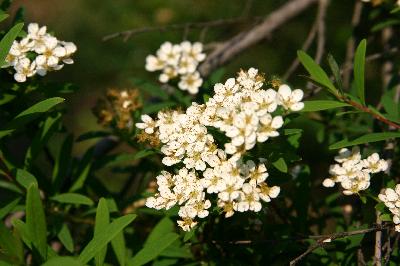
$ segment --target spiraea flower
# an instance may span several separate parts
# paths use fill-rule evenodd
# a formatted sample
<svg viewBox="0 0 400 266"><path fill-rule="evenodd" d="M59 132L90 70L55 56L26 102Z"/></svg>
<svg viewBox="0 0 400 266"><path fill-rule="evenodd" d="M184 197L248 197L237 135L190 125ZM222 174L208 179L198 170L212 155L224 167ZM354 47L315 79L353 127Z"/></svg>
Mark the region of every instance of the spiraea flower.
<svg viewBox="0 0 400 266"><path fill-rule="evenodd" d="M328 187L333 187L336 183L340 183L343 189L343 194L348 195L356 194L360 191L365 190L370 186L370 175L376 173L385 171L388 167L387 161L380 159L378 154L374 153L362 161L359 147L355 146L350 150L346 148L341 149L335 159L338 164L331 165L329 172L331 176L323 181L323 186Z"/></svg>
<svg viewBox="0 0 400 266"><path fill-rule="evenodd" d="M137 89L124 89L126 90L109 89L106 94L107 97L104 99L99 99L96 105L93 109L93 113L95 114L98 119L99 123L104 126L113 126L121 130L128 130L132 129L134 125L133 116L133 112L138 109L142 106L139 97L139 93ZM145 129L145 134L152 131L144 126L146 125L141 125L140 129ZM151 118L147 116L142 116L142 119L148 122L150 121L145 118Z"/></svg>
<svg viewBox="0 0 400 266"><path fill-rule="evenodd" d="M177 224L185 230L190 230L197 224L197 220L208 216L213 204L212 198L217 198L216 205L225 213L225 217L231 217L236 212L259 212L262 208L262 202L269 202L280 194L280 186L269 186L266 182L269 175L263 158L258 164L252 160L243 161L243 155L250 150L259 142L264 142L271 138L279 136L279 130L283 125L283 117L274 112L280 107L280 113L286 113L292 109L283 112L285 107L274 89L263 89L264 81L263 75L259 74L257 69L252 68L246 71L240 71L237 77L228 79L224 84L220 83L214 86L214 95L204 104L194 103L184 111L168 110L160 111L155 119L147 115L142 115L141 122L136 123L136 127L153 136L157 136L161 145L160 149L163 156L162 163L167 166L176 166L183 165L177 174L164 171L157 177L158 191L153 197L148 198L146 205L151 208L160 209L168 209L175 205L179 206L179 215L181 219ZM228 139L228 143L218 144L207 127L216 128L225 134ZM194 58L203 56L199 55L200 48L185 44L181 50ZM300 104L298 96L289 99L285 104ZM173 47L168 44L167 51L173 53Z"/></svg>
<svg viewBox="0 0 400 266"><path fill-rule="evenodd" d="M199 72L197 70L199 63L203 61L206 56L203 52L203 47L201 43L192 43L185 41L179 44L173 44L169 42L163 43L157 51L155 55L148 55L146 58L146 63L145 67L147 71L153 72L158 71L162 72L159 77L159 81L162 83L167 83L175 78L179 77L178 87L182 90L187 91L191 94L197 94L203 82Z"/></svg>
<svg viewBox="0 0 400 266"><path fill-rule="evenodd" d="M395 225L395 230L400 233L400 184L397 184L394 189L390 188L383 189L381 193L377 197L388 207L390 211L393 215L393 221Z"/></svg>
<svg viewBox="0 0 400 266"><path fill-rule="evenodd" d="M76 46L71 42L64 42L59 40L47 32L46 26L41 27L36 23L30 23L28 26L28 32L27 36L18 41L15 40L6 58L7 64L3 67L13 67L15 71L14 77L17 82L25 82L27 77L31 77L37 74L43 76L47 74L47 72L59 70L66 64L73 64L72 56L77 50Z"/></svg>

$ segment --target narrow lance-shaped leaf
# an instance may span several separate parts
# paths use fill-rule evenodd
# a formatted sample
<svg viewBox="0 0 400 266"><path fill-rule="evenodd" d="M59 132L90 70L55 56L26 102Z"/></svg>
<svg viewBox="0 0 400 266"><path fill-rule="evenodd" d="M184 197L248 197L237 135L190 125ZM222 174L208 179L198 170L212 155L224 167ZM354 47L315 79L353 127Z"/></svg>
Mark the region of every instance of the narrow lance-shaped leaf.
<svg viewBox="0 0 400 266"><path fill-rule="evenodd" d="M26 223L29 233L31 237L32 244L32 248L39 253L40 257L42 261L46 261L47 257L47 230L44 210L41 202L39 190L36 183L34 183L29 186L27 194L26 207Z"/></svg>
<svg viewBox="0 0 400 266"><path fill-rule="evenodd" d="M360 43L356 50L354 60L354 79L357 92L357 94L363 105L365 105L365 90L364 86L365 64L366 42L365 39L360 42Z"/></svg>
<svg viewBox="0 0 400 266"><path fill-rule="evenodd" d="M156 258L180 236L175 233L167 233L161 237L151 242L147 243L145 247L136 254L132 259L128 261L128 265L131 266L138 266L143 265L151 261Z"/></svg>
<svg viewBox="0 0 400 266"><path fill-rule="evenodd" d="M57 235L58 238L67 250L72 253L74 249L74 245L72 237L67 225L67 224L64 223L61 228Z"/></svg>
<svg viewBox="0 0 400 266"><path fill-rule="evenodd" d="M8 54L13 42L21 31L24 24L22 23L18 23L10 29L0 42L0 67L2 67L5 63L5 59Z"/></svg>
<svg viewBox="0 0 400 266"><path fill-rule="evenodd" d="M336 61L332 55L330 54L329 53L327 57L329 65L333 75L334 75L335 80L338 87L341 93L343 94L344 89L343 88L343 84L341 76L340 69Z"/></svg>
<svg viewBox="0 0 400 266"><path fill-rule="evenodd" d="M94 230L94 238L98 237L103 233L105 229L109 224L109 212L107 203L106 199L102 198L99 201L96 213L95 227ZM96 266L100 266L104 264L104 260L107 252L107 245L105 245L95 256L95 262Z"/></svg>
<svg viewBox="0 0 400 266"><path fill-rule="evenodd" d="M313 112L318 111L331 109L343 107L350 106L349 104L341 102L330 100L317 100L313 101L305 101L304 104L304 108L300 111L303 112Z"/></svg>
<svg viewBox="0 0 400 266"><path fill-rule="evenodd" d="M87 263L103 248L113 239L114 239L119 232L120 232L135 219L136 215L130 214L132 215L126 215L115 220L111 223L104 229L103 233L98 236L93 238L83 250L80 255L79 258L80 261L85 264Z"/></svg>
<svg viewBox="0 0 400 266"><path fill-rule="evenodd" d="M5 129L0 131L0 138L1 138L12 133L15 129L20 127L32 120L36 118L37 116L50 110L50 109L64 101L64 99L59 97L54 97L42 101L30 107L19 114L7 125Z"/></svg>
<svg viewBox="0 0 400 266"><path fill-rule="evenodd" d="M383 141L389 139L396 138L400 138L400 133L396 132L383 132L379 133L370 133L355 139L353 141L343 140L331 145L330 145L329 149L338 149L350 146L358 145L372 142Z"/></svg>
<svg viewBox="0 0 400 266"><path fill-rule="evenodd" d="M309 73L312 79L316 82L327 88L329 92L330 92L336 96L338 94L337 90L325 72L319 65L315 63L313 59L303 51L298 51L298 57L303 66L304 66Z"/></svg>
<svg viewBox="0 0 400 266"><path fill-rule="evenodd" d="M64 193L52 197L51 199L54 201L56 201L62 203L71 204L84 205L88 205L90 206L94 204L92 200L86 196L80 194L74 193Z"/></svg>

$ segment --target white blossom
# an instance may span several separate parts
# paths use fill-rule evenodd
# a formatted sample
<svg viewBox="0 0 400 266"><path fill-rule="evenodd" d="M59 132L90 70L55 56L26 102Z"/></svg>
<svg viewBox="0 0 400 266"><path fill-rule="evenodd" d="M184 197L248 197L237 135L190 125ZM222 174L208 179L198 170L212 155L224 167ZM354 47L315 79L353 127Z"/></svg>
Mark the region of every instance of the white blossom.
<svg viewBox="0 0 400 266"><path fill-rule="evenodd" d="M378 196L379 200L380 200L388 207L390 211L393 215L393 221L395 225L395 231L400 232L400 184L397 184L394 189L390 188L386 188L382 190L380 194Z"/></svg>
<svg viewBox="0 0 400 266"><path fill-rule="evenodd" d="M375 153L365 159L362 160L359 147L355 146L351 151L346 148L339 150L338 156L335 156L335 160L338 164L331 165L329 170L330 178L324 179L322 185L326 187L333 187L336 183L340 183L345 195L349 195L356 194L360 191L365 190L370 187L370 174L386 171L388 165L386 161L379 158L379 154Z"/></svg>
<svg viewBox="0 0 400 266"><path fill-rule="evenodd" d="M263 89L264 79L257 69L252 68L246 71L241 70L236 78L230 78L224 83L215 84L214 89L215 94L203 104L194 103L183 111L160 111L155 119L147 115L142 115L141 120L136 126L149 134L153 134L158 137L161 143L160 151L163 155L162 162L165 166L183 165L177 174L169 173L164 171L157 177L158 191L154 196L148 198L146 206L157 209L167 209L175 205L179 206L178 214L182 218L177 223L184 230L190 230L196 225L197 220L209 215L212 205L212 198L217 198L216 204L224 213L226 218L231 217L236 212L259 212L262 208L262 202L269 202L280 194L280 186L269 186L266 181L269 176L265 162L261 157L258 164L251 160L243 161L243 155L258 143L280 135L279 130L284 124L283 116L274 114L278 107L281 114L284 109L298 110L295 105L301 105L300 98L296 96L298 92L294 91L294 97L290 96L288 101L282 102L277 92L272 89ZM226 136L229 140L220 148L210 133L208 127L216 128ZM186 56L192 51L192 57L198 60L203 57L193 51L201 49L184 43L180 49ZM343 175L357 175L349 169L338 165L335 169ZM156 57L148 57L149 69L156 69L158 62ZM162 53L169 53L174 57L174 49L172 43L163 47ZM200 78L195 72L190 74ZM161 60L166 63L165 55ZM189 90L187 86L181 88ZM366 176L370 174L363 172Z"/></svg>
<svg viewBox="0 0 400 266"><path fill-rule="evenodd" d="M157 51L155 55L147 55L146 60L145 69L151 72L160 71L159 80L162 83L168 83L169 81L179 77L178 87L182 90L187 91L191 94L197 94L203 82L199 72L197 70L199 63L204 60L206 56L203 52L203 47L201 43L192 43L185 41L179 44L173 44L169 42L163 43Z"/></svg>
<svg viewBox="0 0 400 266"><path fill-rule="evenodd" d="M15 72L14 77L17 82L25 82L27 77L31 77L37 74L43 76L48 73L46 72L60 70L64 66L63 64L73 64L72 55L76 52L77 48L72 42L67 42L61 41L48 33L46 26L39 27L38 23L30 23L28 26L28 35L20 40L15 40L6 58L7 63L4 67L14 67ZM28 52L30 59L27 59Z"/></svg>

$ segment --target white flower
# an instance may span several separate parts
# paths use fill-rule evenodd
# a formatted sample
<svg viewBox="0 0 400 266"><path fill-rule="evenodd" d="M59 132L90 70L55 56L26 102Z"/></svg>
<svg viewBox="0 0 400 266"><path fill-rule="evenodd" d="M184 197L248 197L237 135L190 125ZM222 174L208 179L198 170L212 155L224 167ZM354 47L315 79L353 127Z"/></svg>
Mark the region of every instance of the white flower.
<svg viewBox="0 0 400 266"><path fill-rule="evenodd" d="M201 43L197 42L193 43L193 44L187 41L183 41L185 42L182 42L180 46L181 46L182 51L185 56L189 57L198 62L200 62L204 60L206 56L203 52L202 54L203 46Z"/></svg>
<svg viewBox="0 0 400 266"><path fill-rule="evenodd" d="M277 129L281 128L283 124L283 120L281 116L277 116L273 118L270 114L265 114L264 116L260 118L260 127L257 131L257 141L260 142L264 142L270 137L274 137L279 136L279 131L278 133Z"/></svg>
<svg viewBox="0 0 400 266"><path fill-rule="evenodd" d="M241 193L240 200L236 206L235 210L240 212L244 212L250 210L256 212L260 211L262 207L262 206L259 200L260 198L258 193L256 189L251 185L247 183L243 184L242 189L243 192Z"/></svg>
<svg viewBox="0 0 400 266"><path fill-rule="evenodd" d="M178 87L183 90L187 90L189 93L193 94L197 94L199 90L199 87L202 85L203 81L201 78L199 73L197 72L193 72L195 73L190 73L185 75L181 77L181 81L178 83Z"/></svg>
<svg viewBox="0 0 400 266"><path fill-rule="evenodd" d="M157 70L162 70L165 66L165 62L163 61L159 58L153 55L150 55L146 57L146 62L145 69L150 72L159 71Z"/></svg>
<svg viewBox="0 0 400 266"><path fill-rule="evenodd" d="M66 54L66 49L63 47L58 45L58 40L54 37L46 37L43 49L38 50L40 54L36 58L36 64L41 67L45 69L49 67L55 67L59 62L60 58L65 56Z"/></svg>
<svg viewBox="0 0 400 266"><path fill-rule="evenodd" d="M30 23L28 26L28 35L27 37L34 40L38 40L46 36L47 27L46 26L38 27L40 26L36 23Z"/></svg>
<svg viewBox="0 0 400 266"><path fill-rule="evenodd" d="M363 170L369 173L376 173L384 171L388 168L388 162L379 158L379 154L375 153L365 159L361 162L365 165L364 166L366 169Z"/></svg>
<svg viewBox="0 0 400 266"><path fill-rule="evenodd" d="M27 77L32 77L36 72L35 68L36 68L35 62L32 62L32 64L28 58L22 58L14 67L14 68L16 71L16 73L14 75L15 80L18 82L25 82Z"/></svg>
<svg viewBox="0 0 400 266"><path fill-rule="evenodd" d="M159 81L163 83L167 83L170 80L174 78L178 75L177 71L175 67L168 67L170 66L163 68L163 72L159 77Z"/></svg>
<svg viewBox="0 0 400 266"><path fill-rule="evenodd" d="M156 125L154 120L148 115L142 115L141 117L142 123L136 123L136 127L140 129L142 129L148 134L152 134L156 131L155 130Z"/></svg>
<svg viewBox="0 0 400 266"><path fill-rule="evenodd" d="M169 42L164 42L166 43L162 44L160 48L157 52L157 56L163 61L169 64L170 65L175 65L175 67L178 63L181 55L181 47L178 45L173 45L173 44Z"/></svg>
<svg viewBox="0 0 400 266"><path fill-rule="evenodd" d="M304 94L302 90L297 89L293 91L292 91L288 85L284 84L279 87L278 92L278 100L281 105L287 110L296 111L298 111L304 108L304 103L301 102L302 99Z"/></svg>

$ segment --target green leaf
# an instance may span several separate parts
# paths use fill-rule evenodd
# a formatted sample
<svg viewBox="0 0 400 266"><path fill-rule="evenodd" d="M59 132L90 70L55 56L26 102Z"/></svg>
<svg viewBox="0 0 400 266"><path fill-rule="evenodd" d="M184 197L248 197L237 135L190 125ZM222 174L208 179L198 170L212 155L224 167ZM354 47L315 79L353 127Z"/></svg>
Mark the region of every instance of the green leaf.
<svg viewBox="0 0 400 266"><path fill-rule="evenodd" d="M341 77L340 69L336 61L332 55L330 54L328 54L327 59L328 57L328 62L331 70L336 82L341 93L343 93L344 89L343 88L343 83Z"/></svg>
<svg viewBox="0 0 400 266"><path fill-rule="evenodd" d="M61 203L74 204L83 205L87 205L91 206L94 204L92 200L89 198L83 195L75 193L64 193L62 194L61 194L51 197L51 200L56 201Z"/></svg>
<svg viewBox="0 0 400 266"><path fill-rule="evenodd" d="M67 250L72 253L74 250L74 245L72 237L69 229L68 228L67 224L64 223L61 228L57 235L58 238Z"/></svg>
<svg viewBox="0 0 400 266"><path fill-rule="evenodd" d="M42 261L46 261L47 257L47 230L44 210L41 202L39 190L36 183L34 183L29 186L27 194L26 207L26 225L30 235L31 236L32 246L33 249L38 252Z"/></svg>
<svg viewBox="0 0 400 266"><path fill-rule="evenodd" d="M107 226L103 232L98 237L94 237L83 250L80 255L79 258L80 261L85 264L87 263L103 248L113 239L117 236L116 235L120 232L136 218L136 215L130 214L131 215L126 215L115 220Z"/></svg>
<svg viewBox="0 0 400 266"><path fill-rule="evenodd" d="M0 42L0 67L2 67L5 63L5 59L9 52L13 42L16 38L20 32L23 27L24 24L22 23L18 23L10 29Z"/></svg>
<svg viewBox="0 0 400 266"><path fill-rule="evenodd" d="M4 13L2 14L0 14L0 22L1 22L7 18L9 17L9 15Z"/></svg>
<svg viewBox="0 0 400 266"><path fill-rule="evenodd" d="M394 132L383 132L381 133L371 133L360 137L353 140L354 141L343 140L333 144L329 146L329 149L338 149L346 147L351 146L373 142L383 141L388 139L399 138L400 138L400 133Z"/></svg>
<svg viewBox="0 0 400 266"><path fill-rule="evenodd" d="M272 163L272 164L275 168L281 172L286 173L287 173L288 169L288 168L284 159L283 158L279 158L279 159Z"/></svg>
<svg viewBox="0 0 400 266"><path fill-rule="evenodd" d="M89 148L91 149L88 149L79 163L78 168L77 167L75 174L74 172L74 176L78 176L72 186L70 187L69 192L73 192L78 190L82 188L90 172L92 165L92 161L94 153L94 148Z"/></svg>
<svg viewBox="0 0 400 266"><path fill-rule="evenodd" d="M31 174L25 170L21 169L17 169L16 174L16 178L17 182L27 189L29 188L31 184L35 184L37 185L38 183L35 177Z"/></svg>
<svg viewBox="0 0 400 266"><path fill-rule="evenodd" d="M67 175L68 175L72 160L72 156L71 156L74 138L72 134L69 134L65 139L60 150L55 162L53 170L52 178L54 189L55 192L59 191L60 186L61 186L63 181Z"/></svg>
<svg viewBox="0 0 400 266"><path fill-rule="evenodd" d="M364 84L365 76L364 78L365 72L365 63L366 45L366 41L365 39L360 42L360 43L356 50L354 60L354 75L355 83L357 94L363 105L365 105L365 91Z"/></svg>
<svg viewBox="0 0 400 266"><path fill-rule="evenodd" d="M79 261L72 257L55 257L45 262L47 263L42 264L42 266L83 266L85 265L79 262Z"/></svg>
<svg viewBox="0 0 400 266"><path fill-rule="evenodd" d="M309 73L311 77L311 79L323 86L327 88L329 92L330 92L336 96L338 93L335 87L331 81L328 76L321 67L317 64L315 62L311 57L304 52L302 51L298 51L297 53L300 61Z"/></svg>
<svg viewBox="0 0 400 266"><path fill-rule="evenodd" d="M104 231L109 224L109 212L106 199L102 198L99 201L96 213L96 217L94 231L94 238L99 237ZM106 256L107 250L107 245L105 245L95 256L95 262L96 266L100 266L104 264L104 260Z"/></svg>
<svg viewBox="0 0 400 266"><path fill-rule="evenodd" d="M19 265L23 264L24 259L23 248L22 243L18 235L14 234L6 227L2 221L0 221L0 255L2 255L3 259L1 260L6 260L11 263L15 265Z"/></svg>
<svg viewBox="0 0 400 266"><path fill-rule="evenodd" d="M167 233L159 238L151 242L150 242L131 259L129 260L128 265L137 266L143 265L155 259L156 258L180 236L175 233Z"/></svg>
<svg viewBox="0 0 400 266"><path fill-rule="evenodd" d="M387 222L391 222L393 221L392 216L393 215L387 214L384 214L380 215L381 222L382 221Z"/></svg>
<svg viewBox="0 0 400 266"><path fill-rule="evenodd" d="M65 99L60 97L54 97L42 101L32 106L25 110L15 117L15 119L16 119L27 116L28 115L36 114L40 113L44 113L48 111L55 106L65 101Z"/></svg>
<svg viewBox="0 0 400 266"><path fill-rule="evenodd" d="M21 199L21 198L18 197L0 209L0 220L1 220L6 216L17 206Z"/></svg>
<svg viewBox="0 0 400 266"><path fill-rule="evenodd" d="M119 263L119 265L124 266L126 263L126 247L124 235L122 230L121 232L117 234L117 235L111 242L112 247L115 254Z"/></svg>
<svg viewBox="0 0 400 266"><path fill-rule="evenodd" d="M25 155L25 166L28 167L38 155L41 150L46 144L55 131L57 130L59 126L59 122L61 121L61 113L59 113L54 117L50 116L46 118L46 119L42 124L39 131L36 134L32 141L32 143Z"/></svg>
<svg viewBox="0 0 400 266"><path fill-rule="evenodd" d="M19 114L7 125L6 129L0 131L0 138L10 134L18 128L29 122L34 119L39 115L48 111L56 105L57 105L64 101L64 99L59 97L53 97L55 98L50 98L42 101L30 107Z"/></svg>
<svg viewBox="0 0 400 266"><path fill-rule="evenodd" d="M165 218L161 219L153 229L147 238L144 244L144 247L150 243L151 243L162 237L165 234L173 232L174 228L174 224L170 218L168 217L163 217Z"/></svg>
<svg viewBox="0 0 400 266"><path fill-rule="evenodd" d="M331 100L317 100L313 101L304 101L304 108L300 111L303 112L313 112L318 111L331 109L343 107L350 106L349 104Z"/></svg>

